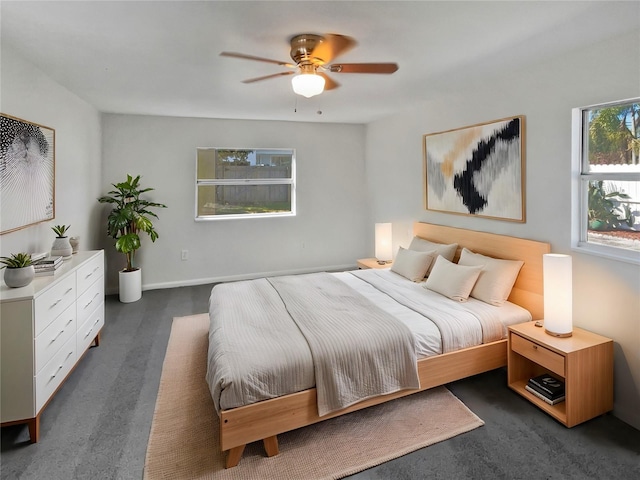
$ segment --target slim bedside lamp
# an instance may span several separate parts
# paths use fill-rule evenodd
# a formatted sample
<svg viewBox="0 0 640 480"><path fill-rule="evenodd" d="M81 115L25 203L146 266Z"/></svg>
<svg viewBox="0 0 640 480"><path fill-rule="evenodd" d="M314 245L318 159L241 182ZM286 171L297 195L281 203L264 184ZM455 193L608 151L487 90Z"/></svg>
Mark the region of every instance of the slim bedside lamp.
<svg viewBox="0 0 640 480"><path fill-rule="evenodd" d="M392 223L375 223L375 257L381 265L390 261L393 259L392 242Z"/></svg>
<svg viewBox="0 0 640 480"><path fill-rule="evenodd" d="M544 326L546 333L553 336L560 337L568 337L572 335L572 259L570 255L556 254L543 254Z"/></svg>

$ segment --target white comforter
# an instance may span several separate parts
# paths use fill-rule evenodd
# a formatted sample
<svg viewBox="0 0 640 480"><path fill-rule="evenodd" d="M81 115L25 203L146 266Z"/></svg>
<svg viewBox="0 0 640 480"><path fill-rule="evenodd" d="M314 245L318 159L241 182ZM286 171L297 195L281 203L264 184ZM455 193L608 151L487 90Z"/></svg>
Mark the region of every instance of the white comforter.
<svg viewBox="0 0 640 480"><path fill-rule="evenodd" d="M267 278L248 281L217 285L213 290L210 301L210 328L207 379L216 409L220 411L311 388L316 385L313 359L306 339L291 317L283 300ZM334 273L335 277L386 312L392 315L410 329L414 336L415 354L422 357L488 342L506 337L506 325L531 320L529 312L513 304L496 307L471 299L464 303L452 301L388 270L362 270L360 271Z"/></svg>

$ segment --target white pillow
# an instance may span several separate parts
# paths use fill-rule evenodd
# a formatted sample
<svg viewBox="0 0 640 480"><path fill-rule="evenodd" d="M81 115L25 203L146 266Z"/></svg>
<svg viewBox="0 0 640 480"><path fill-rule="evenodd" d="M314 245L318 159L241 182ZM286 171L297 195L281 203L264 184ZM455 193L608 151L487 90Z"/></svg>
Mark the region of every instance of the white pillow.
<svg viewBox="0 0 640 480"><path fill-rule="evenodd" d="M458 245L457 243L449 244L445 244L435 243L418 237L414 237L411 242L409 249L412 250L426 252L434 252L433 254L434 260L427 272L427 276L429 275L434 266L436 257L439 255L452 262L455 256Z"/></svg>
<svg viewBox="0 0 640 480"><path fill-rule="evenodd" d="M482 268L481 266L464 266L453 263L447 260L443 256L438 256L433 267L430 275L425 283L424 287L428 289L441 294L453 300L460 301L466 301L477 280Z"/></svg>
<svg viewBox="0 0 640 480"><path fill-rule="evenodd" d="M463 247L458 264L469 266L483 266L482 270L474 287L470 295L473 297L495 306L502 306L508 298L510 294L519 272L525 262L514 260L497 259L473 252Z"/></svg>
<svg viewBox="0 0 640 480"><path fill-rule="evenodd" d="M432 252L421 252L404 249L403 247L399 247L397 255L391 267L391 271L399 274L414 282L418 282L423 280L427 271L433 260Z"/></svg>

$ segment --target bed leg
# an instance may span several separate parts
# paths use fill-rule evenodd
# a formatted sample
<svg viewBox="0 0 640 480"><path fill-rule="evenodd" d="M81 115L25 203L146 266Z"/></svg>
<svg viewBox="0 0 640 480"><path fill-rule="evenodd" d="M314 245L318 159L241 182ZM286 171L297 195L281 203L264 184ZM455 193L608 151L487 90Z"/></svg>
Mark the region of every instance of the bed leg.
<svg viewBox="0 0 640 480"><path fill-rule="evenodd" d="M267 455L269 457L275 456L279 453L277 436L274 436L263 439L264 448Z"/></svg>
<svg viewBox="0 0 640 480"><path fill-rule="evenodd" d="M231 468L237 466L240 460L244 450L245 445L241 445L230 449L228 452L226 460L225 468Z"/></svg>

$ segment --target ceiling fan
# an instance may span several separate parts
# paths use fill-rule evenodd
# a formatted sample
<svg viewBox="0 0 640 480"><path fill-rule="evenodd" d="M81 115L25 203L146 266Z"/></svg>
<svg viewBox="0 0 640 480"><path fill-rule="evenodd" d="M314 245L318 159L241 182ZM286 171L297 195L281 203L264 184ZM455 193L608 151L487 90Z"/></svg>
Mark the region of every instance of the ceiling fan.
<svg viewBox="0 0 640 480"><path fill-rule="evenodd" d="M295 93L309 98L327 90L336 89L339 85L324 72L342 73L393 74L399 67L396 63L339 63L329 64L338 56L355 47L356 41L351 37L335 34L316 35L312 34L300 34L291 38L290 43L291 47L290 54L292 59L295 63L286 62L234 52L220 52L222 56L272 63L292 69L274 74L244 80L243 83L251 83L281 76L295 75L292 79L292 85Z"/></svg>

